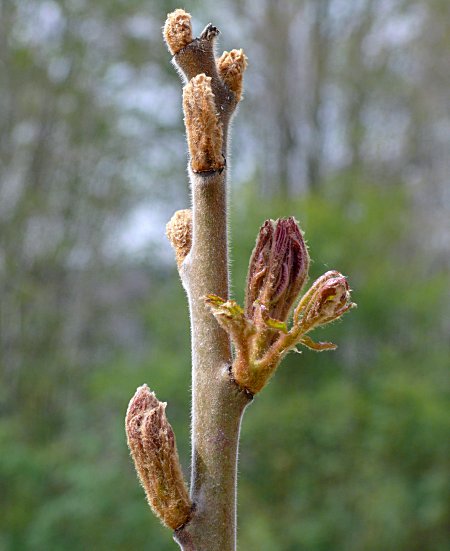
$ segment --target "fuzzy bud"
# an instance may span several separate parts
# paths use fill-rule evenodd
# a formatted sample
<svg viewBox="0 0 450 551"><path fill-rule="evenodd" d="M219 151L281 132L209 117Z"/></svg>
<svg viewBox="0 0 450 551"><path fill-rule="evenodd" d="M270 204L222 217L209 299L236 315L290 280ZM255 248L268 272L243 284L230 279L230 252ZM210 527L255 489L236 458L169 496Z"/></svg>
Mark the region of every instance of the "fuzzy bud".
<svg viewBox="0 0 450 551"><path fill-rule="evenodd" d="M236 383L252 394L259 392L267 383L286 354L300 344L316 351L334 350L337 346L330 342L316 342L306 333L318 326L331 322L356 305L350 301L350 291L346 278L337 271L330 271L318 278L301 299L294 311L292 327L289 329L285 321L292 305L300 292L308 273L309 256L302 234L294 218L269 220L262 225L250 262L247 285L245 311L232 300L226 300L215 295L207 295L206 302L222 328L230 335L235 347L235 356L232 367L233 376Z"/></svg>
<svg viewBox="0 0 450 551"><path fill-rule="evenodd" d="M351 308L356 305L350 301L350 291L347 280L342 274L336 271L329 271L316 280L309 291L305 295L296 309L294 316L294 322L300 323L303 332L305 333L315 327L326 324L340 317Z"/></svg>
<svg viewBox="0 0 450 551"><path fill-rule="evenodd" d="M301 232L294 217L276 220L267 220L261 227L256 244L250 260L247 284L245 310L248 318L254 319L256 308L263 309L266 315L275 320L285 321L293 304L297 297L308 275L309 263L309 255Z"/></svg>
<svg viewBox="0 0 450 551"><path fill-rule="evenodd" d="M205 172L222 170L225 164L222 152L223 140L223 130L217 112L214 95L211 86L211 78L202 73L191 79L189 83L183 88L183 105L188 144L191 160L191 167L194 172Z"/></svg>
<svg viewBox="0 0 450 551"><path fill-rule="evenodd" d="M159 401L145 384L138 388L128 407L126 418L126 431L129 449L133 458L138 475L147 497L148 502L154 513L166 526L175 530L184 524L189 520L192 506L188 494L181 469L173 431L167 419L165 412L166 404Z"/></svg>
<svg viewBox="0 0 450 551"><path fill-rule="evenodd" d="M163 31L164 38L170 52L174 55L194 40L193 39L192 34L191 15L182 9L177 9L173 12L168 14Z"/></svg>
<svg viewBox="0 0 450 551"><path fill-rule="evenodd" d="M176 211L166 226L166 234L171 244L175 251L177 264L180 267L185 258L189 253L192 245L192 209L184 209Z"/></svg>
<svg viewBox="0 0 450 551"><path fill-rule="evenodd" d="M234 93L237 101L240 101L242 95L243 81L243 74L247 66L247 58L242 49L238 50L235 49L229 52L225 51L217 61L217 66L218 72L221 78Z"/></svg>

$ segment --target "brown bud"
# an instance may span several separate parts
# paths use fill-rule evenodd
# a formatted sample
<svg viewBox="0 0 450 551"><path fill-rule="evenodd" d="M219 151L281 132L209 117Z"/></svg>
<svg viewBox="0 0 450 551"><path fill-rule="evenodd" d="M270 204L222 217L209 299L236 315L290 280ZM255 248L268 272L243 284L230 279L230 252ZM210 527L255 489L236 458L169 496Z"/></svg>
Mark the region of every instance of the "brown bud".
<svg viewBox="0 0 450 551"><path fill-rule="evenodd" d="M176 529L186 523L190 517L192 505L190 501L181 470L174 434L165 414L166 404L159 401L145 384L138 388L128 407L126 418L126 431L129 449L133 458L138 475L147 497L148 503L157 517L169 528Z"/></svg>
<svg viewBox="0 0 450 551"><path fill-rule="evenodd" d="M166 234L171 244L175 251L177 264L179 268L183 261L190 251L192 243L192 209L183 209L175 212L171 219L166 226Z"/></svg>
<svg viewBox="0 0 450 551"><path fill-rule="evenodd" d="M163 31L164 38L170 52L174 55L190 43L191 43L193 39L192 35L191 16L190 14L181 9L177 9L173 12L168 14Z"/></svg>
<svg viewBox="0 0 450 551"><path fill-rule="evenodd" d="M243 74L247 66L247 58L242 49L238 50L235 49L229 52L225 51L217 61L217 66L218 72L221 78L235 94L237 101L240 101L242 95L243 81Z"/></svg>
<svg viewBox="0 0 450 551"><path fill-rule="evenodd" d="M223 138L222 124L220 123L211 86L211 78L202 73L191 79L189 83L183 88L183 105L188 144L191 160L191 167L194 172L204 172L222 170L225 164L222 152Z"/></svg>
<svg viewBox="0 0 450 551"><path fill-rule="evenodd" d="M304 296L296 309L294 316L294 323L299 324L304 334L313 328L330 322L340 317L351 308L356 305L350 301L350 291L347 280L343 275L335 271L329 271L316 280L309 291Z"/></svg>
<svg viewBox="0 0 450 551"><path fill-rule="evenodd" d="M276 220L267 220L261 227L256 244L250 260L247 284L245 310L248 317L254 320L256 307L261 304L270 318L281 321L285 321L293 304L297 297L308 275L309 263L309 255L301 232L294 218L290 218Z"/></svg>

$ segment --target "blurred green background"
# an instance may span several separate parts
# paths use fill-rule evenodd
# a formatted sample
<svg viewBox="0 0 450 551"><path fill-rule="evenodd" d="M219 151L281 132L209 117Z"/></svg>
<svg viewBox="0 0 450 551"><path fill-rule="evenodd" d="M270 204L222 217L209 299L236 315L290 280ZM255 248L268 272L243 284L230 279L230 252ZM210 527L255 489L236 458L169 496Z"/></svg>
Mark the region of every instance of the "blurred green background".
<svg viewBox="0 0 450 551"><path fill-rule="evenodd" d="M221 28L220 49L243 47L249 58L245 98L234 123L230 201L234 296L242 301L247 264L259 226L265 218L294 215L305 229L312 259L311 278L334 268L348 275L359 308L315 336L339 343L336 353L291 355L246 413L242 432L239 474L239 549L251 551L449 551L449 411L448 407L450 208L450 3L446 0L392 0L192 1L182 6L192 13L195 33L211 20ZM187 307L163 228L175 209L189 205L179 80L160 36L166 13L180 5L168 0L0 0L0 551L172 550L178 547L149 511L127 451L123 425L126 407L137 386L146 382L168 406L186 474L189 468L189 411L190 357Z"/></svg>

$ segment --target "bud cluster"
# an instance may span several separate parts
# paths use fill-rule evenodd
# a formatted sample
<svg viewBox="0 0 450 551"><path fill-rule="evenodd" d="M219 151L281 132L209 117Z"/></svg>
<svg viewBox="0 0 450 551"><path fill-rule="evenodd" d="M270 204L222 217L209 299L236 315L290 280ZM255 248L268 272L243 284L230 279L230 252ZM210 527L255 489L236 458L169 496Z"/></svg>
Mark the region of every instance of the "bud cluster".
<svg viewBox="0 0 450 551"><path fill-rule="evenodd" d="M314 350L320 351L337 348L333 343L313 341L307 334L310 330L337 319L355 305L350 299L350 291L346 278L337 271L329 271L315 281L299 302L294 311L292 328L288 330L286 320L308 276L309 256L302 233L295 219L291 217L286 219L267 220L261 228L250 260L247 281L245 309L240 308L234 301L227 301L213 295L207 296L207 303L220 324L231 335L237 355L233 364L233 375L236 381L250 392L255 393L262 389L284 356L298 344L302 344Z"/></svg>
<svg viewBox="0 0 450 551"><path fill-rule="evenodd" d="M180 8L168 14L163 30L164 38L169 50L174 56L174 62L186 78L187 82L183 90L183 105L184 117L192 172L201 174L216 172L220 173L225 169L226 136L229 119L237 104L242 99L243 75L247 66L247 58L242 49L227 50L219 57L215 59L214 42L220 31L209 23L198 38L193 37L192 30L191 15Z"/></svg>

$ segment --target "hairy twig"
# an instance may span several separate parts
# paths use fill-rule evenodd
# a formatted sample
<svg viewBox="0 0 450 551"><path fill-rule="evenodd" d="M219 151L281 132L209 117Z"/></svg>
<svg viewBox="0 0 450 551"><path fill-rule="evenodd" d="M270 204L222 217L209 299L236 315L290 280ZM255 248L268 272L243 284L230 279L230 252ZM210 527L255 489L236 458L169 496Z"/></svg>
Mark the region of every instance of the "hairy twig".
<svg viewBox="0 0 450 551"><path fill-rule="evenodd" d="M175 536L183 549L188 549L186 541L198 551L231 551L235 550L236 518L236 482L237 450L242 412L251 399L250 395L236 385L229 372L232 361L230 340L226 332L218 325L204 301L205 296L212 293L228 297L228 270L226 165L228 124L242 93L242 76L247 62L242 50L224 53L217 62L214 56L214 41L219 32L214 26L208 25L199 37L179 48L177 31L181 15L178 11L169 15L165 27L165 35L169 48L175 55L173 60L187 82L183 92L183 104L188 145L190 154L189 172L193 198L192 221L192 244L189 252L179 264L180 275L188 295L191 323L192 347L192 389L193 395L191 496L195 509L191 519ZM186 14L182 19L183 37L188 35ZM167 233L173 236L174 218ZM175 243L178 259L181 248Z"/></svg>
<svg viewBox="0 0 450 551"><path fill-rule="evenodd" d="M209 23L198 38L193 38L190 15L179 9L167 16L164 36L176 66L185 81L183 92L183 108L189 154L189 173L192 195L192 209L177 211L167 225L166 233L175 250L178 269L189 302L192 349L192 452L190 498L186 492L176 450L173 432L165 416L165 408L145 386L140 388L130 403L126 423L129 446L140 478L154 512L168 526L175 529L174 538L184 551L236 551L236 475L240 425L243 412L255 394L265 386L284 356L299 343L318 351L334 348L334 344L315 342L307 335L314 327L334 321L353 306L346 278L337 272L329 272L317 280L295 308L292 327L288 330L287 319L308 276L309 256L301 231L295 219L267 220L262 226L249 265L245 310L228 297L227 189L227 143L229 122L242 95L242 80L247 61L242 50L231 50L214 59L214 41L220 31Z"/></svg>

